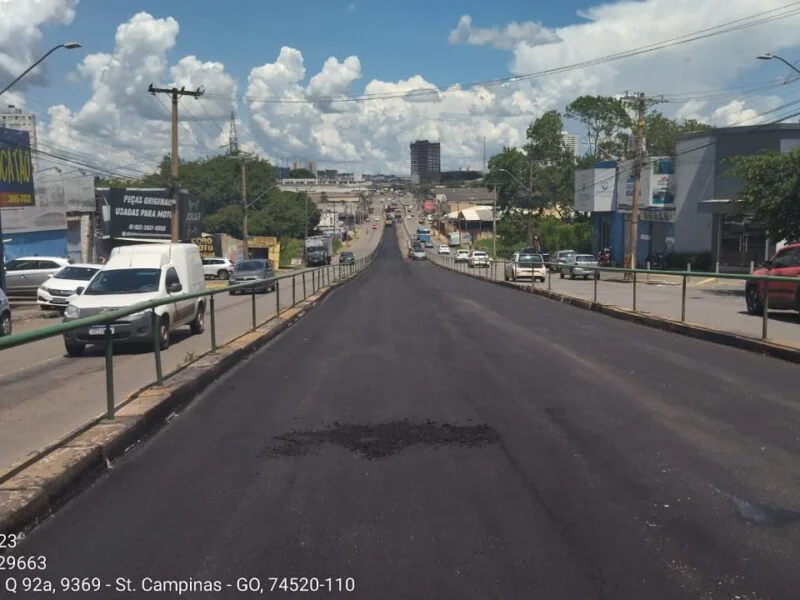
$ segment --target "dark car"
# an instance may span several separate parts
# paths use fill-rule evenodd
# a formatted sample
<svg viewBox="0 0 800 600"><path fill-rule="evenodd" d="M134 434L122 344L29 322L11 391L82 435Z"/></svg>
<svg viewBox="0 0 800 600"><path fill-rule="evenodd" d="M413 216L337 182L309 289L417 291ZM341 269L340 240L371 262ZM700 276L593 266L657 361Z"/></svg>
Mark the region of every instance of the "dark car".
<svg viewBox="0 0 800 600"><path fill-rule="evenodd" d="M261 280L265 282L250 288L229 291L230 295L234 295L240 293L265 293L276 289L275 275L268 260L264 259L251 259L237 262L228 282L228 286L239 285L249 281L256 281Z"/></svg>
<svg viewBox="0 0 800 600"><path fill-rule="evenodd" d="M345 265L348 264L355 264L355 255L351 252L342 252L339 257L339 264Z"/></svg>

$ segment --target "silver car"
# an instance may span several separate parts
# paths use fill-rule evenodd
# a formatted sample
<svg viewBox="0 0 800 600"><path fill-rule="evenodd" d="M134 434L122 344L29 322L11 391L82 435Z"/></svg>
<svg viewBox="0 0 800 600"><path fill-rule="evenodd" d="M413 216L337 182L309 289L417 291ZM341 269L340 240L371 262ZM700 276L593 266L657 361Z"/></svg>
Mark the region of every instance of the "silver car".
<svg viewBox="0 0 800 600"><path fill-rule="evenodd" d="M4 291L0 287L0 337L11 335L12 331L12 325L11 312L9 300Z"/></svg>
<svg viewBox="0 0 800 600"><path fill-rule="evenodd" d="M581 277L585 280L591 277L599 278L599 271L597 270L598 262L595 256L588 254L577 254L564 263L560 265L560 278L562 279L567 275L571 279L575 279Z"/></svg>
<svg viewBox="0 0 800 600"><path fill-rule="evenodd" d="M57 257L21 257L10 261L5 265L6 277L6 291L12 295L30 295L35 297L38 289L49 277L70 264L68 259Z"/></svg>

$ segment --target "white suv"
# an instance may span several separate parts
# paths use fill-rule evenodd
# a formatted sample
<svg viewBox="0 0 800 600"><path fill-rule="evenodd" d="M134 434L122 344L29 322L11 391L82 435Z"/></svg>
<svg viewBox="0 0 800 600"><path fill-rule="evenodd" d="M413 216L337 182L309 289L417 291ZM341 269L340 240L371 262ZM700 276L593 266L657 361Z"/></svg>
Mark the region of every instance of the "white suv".
<svg viewBox="0 0 800 600"><path fill-rule="evenodd" d="M443 255L450 255L450 249L448 245L439 245L438 252L438 254Z"/></svg>
<svg viewBox="0 0 800 600"><path fill-rule="evenodd" d="M228 280L235 267L232 261L226 258L203 258L203 269L205 277L207 278L211 277L223 280Z"/></svg>
<svg viewBox="0 0 800 600"><path fill-rule="evenodd" d="M489 257L487 253L483 251L474 250L470 254L468 259L468 263L471 268L482 267L489 267Z"/></svg>

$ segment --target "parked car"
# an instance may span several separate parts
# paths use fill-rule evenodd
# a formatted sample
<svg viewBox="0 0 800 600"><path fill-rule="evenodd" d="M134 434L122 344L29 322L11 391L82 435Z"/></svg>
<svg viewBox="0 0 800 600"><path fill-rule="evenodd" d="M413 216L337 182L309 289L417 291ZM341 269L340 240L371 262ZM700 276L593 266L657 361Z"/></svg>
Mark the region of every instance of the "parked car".
<svg viewBox="0 0 800 600"><path fill-rule="evenodd" d="M468 263L471 268L484 267L488 268L490 262L488 254L486 252L478 250L474 250L469 254Z"/></svg>
<svg viewBox="0 0 800 600"><path fill-rule="evenodd" d="M346 251L348 252L342 252L339 256L339 264L345 265L350 264L355 264L355 257L352 252Z"/></svg>
<svg viewBox="0 0 800 600"><path fill-rule="evenodd" d="M800 277L800 243L792 243L784 246L768 261L754 271L753 275L784 277ZM769 282L768 309L779 310L800 310L800 288L798 284L787 282ZM745 298L747 312L752 315L763 315L764 307L765 281L748 281L745 286Z"/></svg>
<svg viewBox="0 0 800 600"><path fill-rule="evenodd" d="M504 273L504 279L507 281L517 281L521 279L531 279L534 281L545 281L547 271L543 255L527 251L530 249L524 249L513 254L510 262L505 264Z"/></svg>
<svg viewBox="0 0 800 600"><path fill-rule="evenodd" d="M248 289L240 290L230 290L228 294L233 295L241 293L265 293L276 290L276 281L271 281L276 277L268 260L264 259L251 259L238 262L235 266L234 271L229 280L229 286L238 285L250 281L264 280L265 283Z"/></svg>
<svg viewBox="0 0 800 600"><path fill-rule="evenodd" d="M469 250L463 249L459 249L456 253L455 259L454 259L456 263L467 263L469 259L470 254Z"/></svg>
<svg viewBox="0 0 800 600"><path fill-rule="evenodd" d="M0 337L11 335L12 331L12 321L10 303L8 298L1 287L0 289Z"/></svg>
<svg viewBox="0 0 800 600"><path fill-rule="evenodd" d="M37 292L37 303L42 310L57 310L64 311L69 302L69 298L74 295L79 287L85 287L90 280L102 269L104 265L90 264L72 264L61 269L45 281L39 288Z"/></svg>
<svg viewBox="0 0 800 600"><path fill-rule="evenodd" d="M6 277L6 292L11 295L24 294L35 296L39 287L52 275L70 264L70 260L60 257L21 257L10 261L5 265Z"/></svg>
<svg viewBox="0 0 800 600"><path fill-rule="evenodd" d="M235 267L234 262L226 258L202 258L204 275L207 278L216 278L222 280L228 280Z"/></svg>
<svg viewBox="0 0 800 600"><path fill-rule="evenodd" d="M444 244L443 244L439 246L438 250L438 254L441 255L450 255L450 249L448 245Z"/></svg>
<svg viewBox="0 0 800 600"><path fill-rule="evenodd" d="M109 326L114 344L138 344L151 349L155 332L162 351L170 346L172 331L187 324L195 335L203 333L207 298L178 299L182 295L200 292L206 289L202 263L198 245L187 243L159 243L154 244L140 244L114 248L107 263L91 280L85 288L79 287L70 299L64 314L64 322L97 315L150 300L166 300L176 296L175 301L155 307L156 331L153 331L152 311L146 310L118 319ZM70 331L64 334L65 349L69 356L81 356L88 344L104 344L106 325L97 325Z"/></svg>
<svg viewBox="0 0 800 600"><path fill-rule="evenodd" d="M599 279L600 274L596 268L598 265L597 257L589 254L577 254L569 259L569 261L562 264L560 270L560 275L561 279L568 275L571 280L581 276L584 280L591 276Z"/></svg>
<svg viewBox="0 0 800 600"><path fill-rule="evenodd" d="M561 250L550 255L549 268L551 272L557 272L561 270L561 266L572 260L578 253L574 250Z"/></svg>

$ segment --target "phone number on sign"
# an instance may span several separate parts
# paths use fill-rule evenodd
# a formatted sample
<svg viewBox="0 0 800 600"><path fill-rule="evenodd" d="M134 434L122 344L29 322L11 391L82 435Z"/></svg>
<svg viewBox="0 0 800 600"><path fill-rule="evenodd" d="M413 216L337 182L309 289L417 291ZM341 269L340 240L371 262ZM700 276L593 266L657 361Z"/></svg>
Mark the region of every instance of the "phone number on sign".
<svg viewBox="0 0 800 600"><path fill-rule="evenodd" d="M147 593L182 594L218 593L224 590L228 590L255 595L285 592L355 592L356 586L355 578L311 577L238 577L233 584L211 578L207 580L191 579L158 579L150 577L144 577L138 580L125 577L118 577L109 582L97 577L63 577L58 579L36 576L11 576L4 579L1 591L9 594L30 593L94 593L111 590L117 592L130 593L143 592Z"/></svg>

